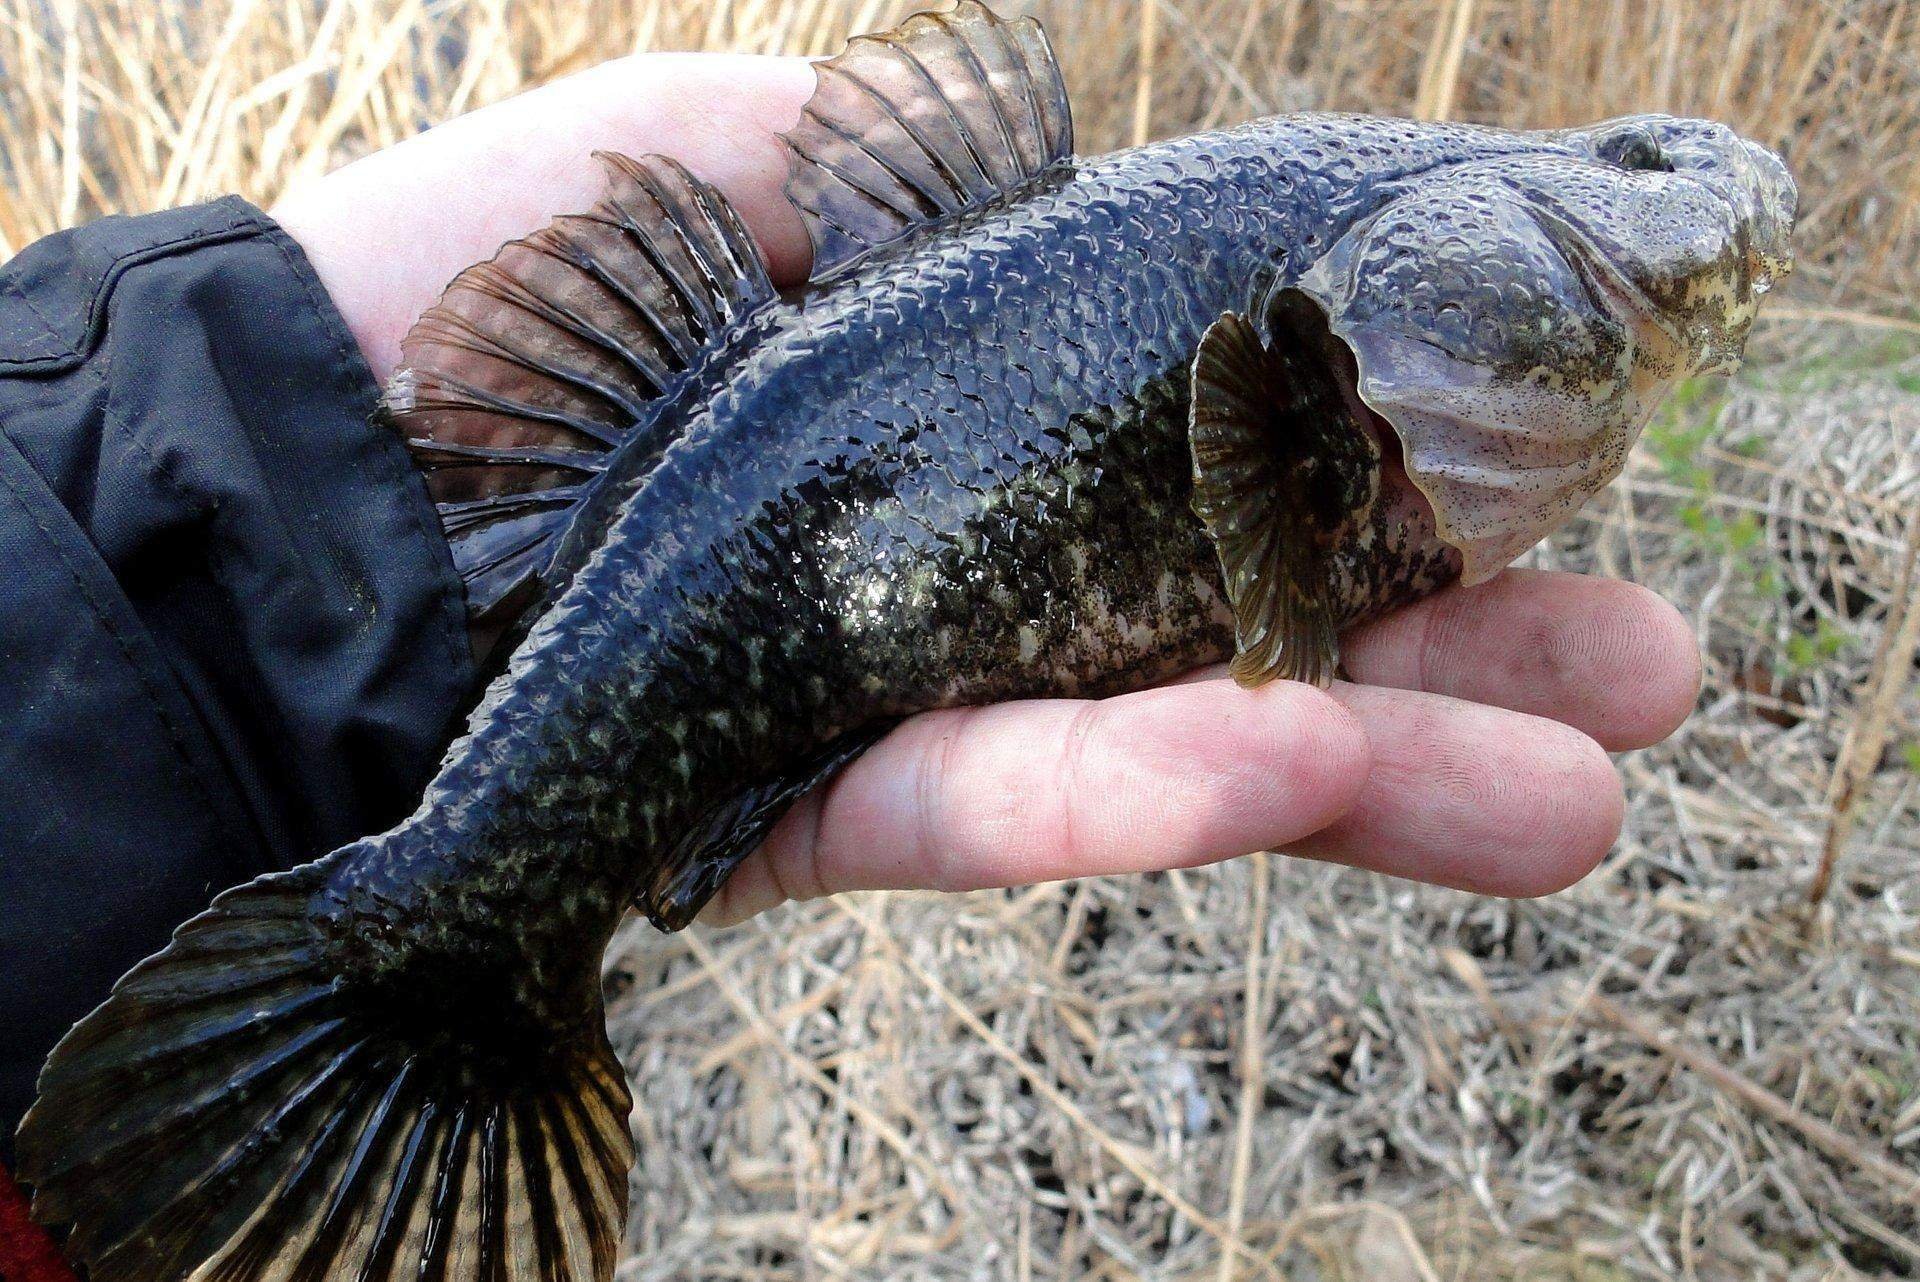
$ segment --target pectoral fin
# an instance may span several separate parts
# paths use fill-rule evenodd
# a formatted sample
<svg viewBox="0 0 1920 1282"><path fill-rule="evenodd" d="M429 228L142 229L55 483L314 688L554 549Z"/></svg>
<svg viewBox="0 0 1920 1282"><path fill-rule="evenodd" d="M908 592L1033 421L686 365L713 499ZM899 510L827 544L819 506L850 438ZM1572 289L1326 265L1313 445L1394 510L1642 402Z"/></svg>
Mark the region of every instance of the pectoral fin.
<svg viewBox="0 0 1920 1282"><path fill-rule="evenodd" d="M1190 434L1193 461L1194 507L1218 553L1238 635L1231 673L1245 686L1281 677L1327 686L1338 664L1337 631L1341 617L1335 553L1369 516L1380 486L1381 456L1378 444L1358 417L1326 356L1292 341L1285 325L1257 326L1250 317L1228 312L1202 338L1193 368Z"/></svg>

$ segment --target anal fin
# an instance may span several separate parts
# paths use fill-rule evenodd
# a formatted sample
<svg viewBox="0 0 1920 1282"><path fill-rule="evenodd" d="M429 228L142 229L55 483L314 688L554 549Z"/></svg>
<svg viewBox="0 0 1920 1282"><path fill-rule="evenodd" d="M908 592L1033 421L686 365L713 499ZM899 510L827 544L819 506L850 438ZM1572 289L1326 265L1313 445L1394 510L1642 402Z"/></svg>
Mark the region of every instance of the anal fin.
<svg viewBox="0 0 1920 1282"><path fill-rule="evenodd" d="M749 788L717 805L662 859L650 887L637 898L636 904L660 930L678 930L688 925L785 812L801 796L833 776L891 730L898 722L888 719L839 736L809 760L776 777Z"/></svg>

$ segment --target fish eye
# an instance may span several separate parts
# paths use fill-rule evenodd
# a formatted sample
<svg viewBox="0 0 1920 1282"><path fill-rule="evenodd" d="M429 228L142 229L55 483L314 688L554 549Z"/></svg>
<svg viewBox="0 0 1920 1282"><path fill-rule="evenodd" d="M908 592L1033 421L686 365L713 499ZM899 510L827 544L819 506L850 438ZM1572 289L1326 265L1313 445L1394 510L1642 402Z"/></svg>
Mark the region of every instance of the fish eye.
<svg viewBox="0 0 1920 1282"><path fill-rule="evenodd" d="M1604 162L1625 170L1640 172L1674 172L1673 163L1656 137L1644 125L1627 125L1598 140L1595 146L1596 156Z"/></svg>

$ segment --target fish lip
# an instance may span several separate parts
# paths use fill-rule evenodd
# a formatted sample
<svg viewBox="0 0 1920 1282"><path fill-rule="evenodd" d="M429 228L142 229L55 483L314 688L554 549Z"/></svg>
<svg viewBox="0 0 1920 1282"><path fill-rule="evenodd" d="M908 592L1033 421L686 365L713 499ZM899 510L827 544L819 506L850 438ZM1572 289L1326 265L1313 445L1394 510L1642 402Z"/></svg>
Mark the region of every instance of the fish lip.
<svg viewBox="0 0 1920 1282"><path fill-rule="evenodd" d="M1666 175L1704 191L1728 212L1739 254L1727 263L1737 304L1756 312L1765 297L1794 270L1791 236L1798 189L1783 161L1768 149L1739 138L1737 173L1689 170ZM1641 322L1641 335L1655 334L1674 351L1684 354L1693 373L1731 374L1739 368L1751 317L1737 331L1713 335L1704 340L1692 335L1636 281L1616 267L1602 245L1550 192L1507 183L1588 291L1596 307L1626 323ZM1607 304L1611 299L1625 303L1626 316Z"/></svg>
<svg viewBox="0 0 1920 1282"><path fill-rule="evenodd" d="M1798 185L1781 155L1756 141L1735 135L1735 145L1724 150L1732 169L1687 169L1674 174L1711 194L1725 205L1747 241L1745 261L1748 288L1755 303L1794 271L1792 240L1799 205Z"/></svg>
<svg viewBox="0 0 1920 1282"><path fill-rule="evenodd" d="M1743 138L1740 155L1750 175L1762 224L1757 228L1759 243L1749 250L1756 258L1753 280L1756 299L1763 296L1793 273L1795 266L1792 241L1799 205L1798 185L1783 158L1771 149Z"/></svg>

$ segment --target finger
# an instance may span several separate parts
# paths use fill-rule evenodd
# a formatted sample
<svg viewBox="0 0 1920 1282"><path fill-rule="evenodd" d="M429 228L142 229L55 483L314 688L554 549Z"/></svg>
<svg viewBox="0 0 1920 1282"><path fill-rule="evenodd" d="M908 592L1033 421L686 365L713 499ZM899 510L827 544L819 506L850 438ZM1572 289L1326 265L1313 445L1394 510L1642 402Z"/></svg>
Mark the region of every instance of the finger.
<svg viewBox="0 0 1920 1282"><path fill-rule="evenodd" d="M1669 736L1694 708L1701 679L1701 661L1690 627L1673 607L1650 591L1624 581L1562 573L1510 569L1484 584L1446 590L1347 635L1341 649L1346 670L1360 683L1442 694L1557 720L1581 731L1612 751L1643 747Z"/></svg>
<svg viewBox="0 0 1920 1282"><path fill-rule="evenodd" d="M1330 694L1284 681L1251 692L1226 681L1163 688L1101 701L1045 700L933 713L910 720L782 819L761 849L736 873L702 919L721 922L740 919L783 900L861 889L922 887L961 890L1193 865L1292 842L1332 822L1352 804L1368 778L1368 746L1355 717Z"/></svg>
<svg viewBox="0 0 1920 1282"><path fill-rule="evenodd" d="M560 214L586 210L604 191L604 173L589 157L596 149L672 155L731 199L766 254L777 284L795 284L806 274L811 251L803 225L782 195L787 159L776 135L793 124L815 81L805 59L697 54L644 54L616 60L463 116L296 189L275 206L273 214L302 246L381 380L393 369L404 332L456 273Z"/></svg>
<svg viewBox="0 0 1920 1282"><path fill-rule="evenodd" d="M1360 718L1371 746L1372 773L1354 805L1326 828L1288 847L1294 853L1480 893L1522 897L1552 893L1580 879L1602 859L1618 835L1625 808L1621 783L1605 753L1593 739L1557 721L1425 693L1341 685L1333 693Z"/></svg>

